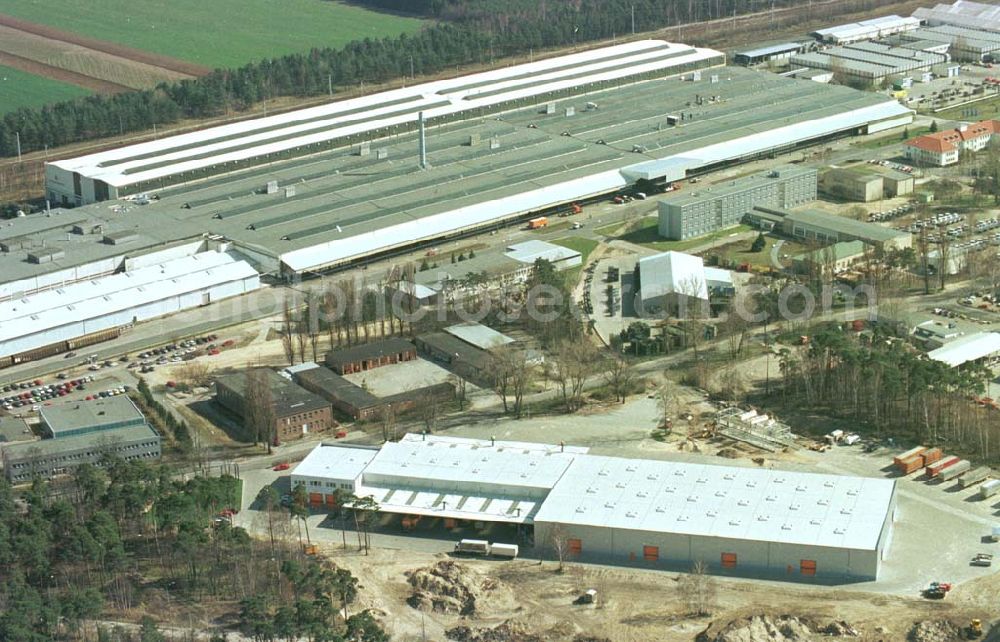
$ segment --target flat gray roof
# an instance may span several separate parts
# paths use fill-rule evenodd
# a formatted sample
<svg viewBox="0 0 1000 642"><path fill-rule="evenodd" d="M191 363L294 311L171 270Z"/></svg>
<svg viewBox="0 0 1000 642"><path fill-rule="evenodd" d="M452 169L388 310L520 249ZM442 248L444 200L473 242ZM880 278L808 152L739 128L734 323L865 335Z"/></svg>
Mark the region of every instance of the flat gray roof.
<svg viewBox="0 0 1000 642"><path fill-rule="evenodd" d="M34 440L35 436L31 431L26 422L21 418L3 415L5 416L0 416L0 443L9 443L13 442Z"/></svg>
<svg viewBox="0 0 1000 642"><path fill-rule="evenodd" d="M863 239L869 239L875 241L887 241L904 236L909 237L909 233L904 232L876 224L851 219L831 213L815 210L803 210L794 212L788 212L785 218L792 221L836 231Z"/></svg>
<svg viewBox="0 0 1000 642"><path fill-rule="evenodd" d="M727 179L703 186L689 188L662 198L660 202L681 207L740 193L758 186L817 173L817 169L809 166L793 165L784 165L768 171L732 179Z"/></svg>
<svg viewBox="0 0 1000 642"><path fill-rule="evenodd" d="M159 435L147 424L113 429L81 435L11 444L3 447L4 456L13 460L37 456L46 457L77 451L81 449L94 447L98 448L120 444L128 444L154 439L159 439Z"/></svg>
<svg viewBox="0 0 1000 642"><path fill-rule="evenodd" d="M107 426L116 427L131 424L145 423L145 418L127 395L119 395L90 401L82 400L77 402L59 403L41 408L40 413L43 424L47 425L57 439L62 434L83 430L92 430Z"/></svg>
<svg viewBox="0 0 1000 642"><path fill-rule="evenodd" d="M837 117L856 110L871 109L881 115L885 97L846 88L799 81L737 67L713 68L718 83L655 79L611 89L579 93L556 101L557 114L545 115L535 105L501 114L500 119L471 119L428 128L429 169L418 168L416 134L409 133L371 143L373 148L386 148L389 158L355 155L350 149L341 148L160 191L159 200L143 205L108 202L19 219L0 229L0 238L20 235L41 218L50 228L35 237L37 245L66 248L66 256L45 265L29 264L23 251L0 255L0 272L4 279L21 279L123 253L122 248L103 243L99 234L72 235L67 224L51 225L58 221L100 220L105 233L132 230L139 236L127 245L130 256L179 240L219 234L260 255L274 257L337 240L353 241L369 233L386 237L380 243L405 243L419 236L382 236L383 229L413 222L413 235L420 234L422 220L465 207L478 207L489 214L490 202L580 179L589 185L591 177L634 164L714 146L729 146L736 137L764 137L775 128L797 126L806 121ZM265 184L271 180L296 189L293 197L264 193ZM681 126L668 127L665 117L683 111L693 116ZM695 95L720 95L718 102L694 107ZM467 142L476 134L484 142L470 147ZM575 106L576 114L566 118L563 108ZM495 136L501 144L492 150L487 141ZM594 102L598 109L586 110L587 102Z"/></svg>

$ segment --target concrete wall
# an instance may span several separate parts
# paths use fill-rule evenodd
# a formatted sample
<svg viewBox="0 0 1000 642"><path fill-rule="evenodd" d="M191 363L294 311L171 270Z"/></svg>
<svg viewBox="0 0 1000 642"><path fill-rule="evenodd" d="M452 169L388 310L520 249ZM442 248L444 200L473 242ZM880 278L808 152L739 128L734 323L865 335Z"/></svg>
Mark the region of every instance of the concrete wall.
<svg viewBox="0 0 1000 642"><path fill-rule="evenodd" d="M802 560L816 561L815 577L821 579L875 579L878 572L879 553L874 550L869 551L778 543L755 540L740 540L686 535L662 532L638 531L568 524L535 523L535 545L551 550L553 528L558 527L567 539L579 539L581 544L580 560L639 564L650 568L683 569L698 561L704 562L712 573L746 576L763 576L810 580L813 576L802 573ZM647 545L658 547L658 560L644 560L644 549ZM736 555L735 567L724 568L722 562L723 553Z"/></svg>

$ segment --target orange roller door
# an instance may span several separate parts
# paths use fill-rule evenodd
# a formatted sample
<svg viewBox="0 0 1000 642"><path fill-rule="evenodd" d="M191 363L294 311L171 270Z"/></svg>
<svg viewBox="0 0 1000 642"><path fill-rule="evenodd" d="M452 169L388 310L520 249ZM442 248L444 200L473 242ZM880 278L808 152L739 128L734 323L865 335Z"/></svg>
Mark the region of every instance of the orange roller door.
<svg viewBox="0 0 1000 642"><path fill-rule="evenodd" d="M309 500L310 504L322 504L324 500L323 499L323 493L309 493Z"/></svg>
<svg viewBox="0 0 1000 642"><path fill-rule="evenodd" d="M568 552L573 555L579 555L582 550L582 541L579 539L568 539L567 542L568 548Z"/></svg>
<svg viewBox="0 0 1000 642"><path fill-rule="evenodd" d="M645 545L643 548L643 559L646 561L657 561L659 558L659 547L655 546L651 546Z"/></svg>
<svg viewBox="0 0 1000 642"><path fill-rule="evenodd" d="M812 560L800 560L800 573L805 576L815 576L816 574L817 566L816 561Z"/></svg>
<svg viewBox="0 0 1000 642"><path fill-rule="evenodd" d="M734 553L721 553L721 566L724 568L735 568L737 565L737 555Z"/></svg>

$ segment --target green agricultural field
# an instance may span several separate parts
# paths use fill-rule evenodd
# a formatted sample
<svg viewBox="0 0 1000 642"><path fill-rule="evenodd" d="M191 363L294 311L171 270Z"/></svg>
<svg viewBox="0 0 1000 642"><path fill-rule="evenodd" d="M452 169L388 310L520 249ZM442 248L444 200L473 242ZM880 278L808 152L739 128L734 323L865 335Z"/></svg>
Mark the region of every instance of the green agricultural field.
<svg viewBox="0 0 1000 642"><path fill-rule="evenodd" d="M34 107L57 101L67 100L91 94L88 90L72 85L49 79L4 66L0 65L0 115L10 112L23 107Z"/></svg>
<svg viewBox="0 0 1000 642"><path fill-rule="evenodd" d="M237 67L254 60L307 51L313 47L338 47L353 40L391 36L420 29L423 23L419 20L375 12L363 8L327 0L0 0L0 13L84 35L212 67Z"/></svg>

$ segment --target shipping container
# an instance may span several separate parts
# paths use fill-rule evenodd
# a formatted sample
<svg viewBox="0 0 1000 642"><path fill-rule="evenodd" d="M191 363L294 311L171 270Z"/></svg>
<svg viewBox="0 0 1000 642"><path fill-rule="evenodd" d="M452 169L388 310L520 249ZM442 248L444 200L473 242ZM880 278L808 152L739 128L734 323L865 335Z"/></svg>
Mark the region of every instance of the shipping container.
<svg viewBox="0 0 1000 642"><path fill-rule="evenodd" d="M961 460L945 468L938 472L937 477L943 481L949 481L957 478L971 469L972 465L968 460Z"/></svg>
<svg viewBox="0 0 1000 642"><path fill-rule="evenodd" d="M943 457L943 453L941 449L936 447L925 451L921 454L924 466L928 466L939 461Z"/></svg>
<svg viewBox="0 0 1000 642"><path fill-rule="evenodd" d="M921 455L917 454L906 460L899 462L896 466L899 471L902 475L908 475L922 468L923 466L923 460Z"/></svg>
<svg viewBox="0 0 1000 642"><path fill-rule="evenodd" d="M926 467L925 472L928 478L933 478L935 477L944 469L957 463L961 459L956 456L948 456L931 465Z"/></svg>
<svg viewBox="0 0 1000 642"><path fill-rule="evenodd" d="M919 446L911 449L897 456L893 459L893 463L897 465L904 461L921 454L927 449L923 446Z"/></svg>
<svg viewBox="0 0 1000 642"><path fill-rule="evenodd" d="M1000 492L1000 479L986 481L979 489L979 494L980 498L985 499L991 497Z"/></svg>
<svg viewBox="0 0 1000 642"><path fill-rule="evenodd" d="M548 221L547 217L536 217L538 218L531 219L528 224L528 229L539 229L547 226Z"/></svg>
<svg viewBox="0 0 1000 642"><path fill-rule="evenodd" d="M519 550L518 545L514 544L493 543L491 547L491 555L510 559L514 559L518 556Z"/></svg>
<svg viewBox="0 0 1000 642"><path fill-rule="evenodd" d="M457 553L464 553L484 555L489 555L491 551L491 547L489 542L485 540L464 539L455 544L454 551Z"/></svg>
<svg viewBox="0 0 1000 642"><path fill-rule="evenodd" d="M960 476L958 480L961 487L966 488L981 482L989 478L992 474L992 470L988 467L979 467Z"/></svg>

